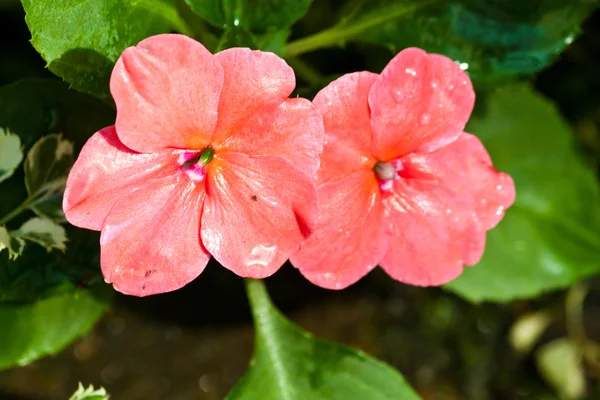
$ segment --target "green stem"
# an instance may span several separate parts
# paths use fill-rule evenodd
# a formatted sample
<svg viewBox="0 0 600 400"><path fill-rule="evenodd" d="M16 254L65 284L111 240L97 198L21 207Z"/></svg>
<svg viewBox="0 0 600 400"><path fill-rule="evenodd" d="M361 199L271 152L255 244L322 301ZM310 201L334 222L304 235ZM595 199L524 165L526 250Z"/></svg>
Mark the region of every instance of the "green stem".
<svg viewBox="0 0 600 400"><path fill-rule="evenodd" d="M324 77L320 74L318 70L308 63L303 60L299 58L294 57L287 59L288 64L293 68L297 75L307 82L308 84L316 86L322 84L324 81Z"/></svg>
<svg viewBox="0 0 600 400"><path fill-rule="evenodd" d="M425 0L417 4L399 5L390 9L389 12L369 18L363 20L359 20L352 24L344 25L337 25L313 35L291 42L285 47L284 54L284 58L294 57L304 53L325 47L329 47L361 34L369 29L414 12L418 9L436 2L439 0Z"/></svg>
<svg viewBox="0 0 600 400"><path fill-rule="evenodd" d="M263 280L251 279L245 279L245 284L247 295L249 300L253 318L257 327L263 326L265 321L271 319L271 317L273 305L270 298Z"/></svg>
<svg viewBox="0 0 600 400"><path fill-rule="evenodd" d="M29 197L25 199L22 203L10 212L0 219L0 226L6 225L8 222L20 214L25 211L34 203L35 197L36 196L29 196Z"/></svg>

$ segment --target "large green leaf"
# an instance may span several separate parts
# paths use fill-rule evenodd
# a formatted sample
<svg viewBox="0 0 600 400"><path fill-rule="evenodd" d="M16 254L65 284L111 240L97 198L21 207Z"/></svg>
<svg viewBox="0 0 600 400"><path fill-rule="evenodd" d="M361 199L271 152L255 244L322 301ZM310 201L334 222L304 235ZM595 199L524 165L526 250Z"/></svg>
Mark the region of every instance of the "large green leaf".
<svg viewBox="0 0 600 400"><path fill-rule="evenodd" d="M574 134L551 102L536 94L528 85L515 85L500 89L491 95L484 116L472 118L467 130L478 135L490 153L496 167L511 174L516 184L517 200L499 225L488 233L488 241L483 260L476 266L468 269L456 280L448 284L447 288L473 301L507 301L519 298L534 297L545 291L566 287L578 280L600 271L600 189L593 169L576 150L573 142Z"/></svg>
<svg viewBox="0 0 600 400"><path fill-rule="evenodd" d="M64 137L74 142L75 148L79 149L92 134L103 127L114 123L114 110L108 107L102 102L89 96L68 89L65 84L57 80L28 80L5 86L0 88L0 126L6 127L19 136L25 151L29 150L37 140L51 132L63 131ZM71 291L78 286L91 284L102 280L99 271L99 235L95 232L86 231L71 227L66 227L67 235L71 239L65 253L54 251L50 253L40 246L28 245L17 260L9 260L9 251L0 252L0 302L24 302L51 295L58 292ZM24 181L23 168L18 168L12 177L0 184L0 219L19 206L28 196ZM21 215L9 221L8 231L15 231L34 214ZM57 204L61 202L58 195Z"/></svg>
<svg viewBox="0 0 600 400"><path fill-rule="evenodd" d="M535 72L548 65L576 36L583 21L599 3L595 1L585 0L550 0L544 1L486 0L359 0L350 2L348 7L342 9L340 23L311 42L309 38L291 44L286 53L291 55L305 48L340 43L352 40L371 42L387 46L395 52L408 47L418 47L430 52L444 54L460 63L461 67L469 71L473 79L481 83L493 81L518 74L527 74Z"/></svg>
<svg viewBox="0 0 600 400"><path fill-rule="evenodd" d="M133 1L111 0L22 0L26 13L26 21L32 36L32 44L48 64L50 70L71 84L75 89L92 93L101 96L107 96L109 92L109 78L114 63L125 48L136 44L146 37L172 31L187 32L186 28L171 0L141 0Z"/></svg>
<svg viewBox="0 0 600 400"><path fill-rule="evenodd" d="M213 24L227 28L232 26L244 28L253 33L262 33L273 32L285 29L304 16L313 0L190 0L185 0L195 12Z"/></svg>
<svg viewBox="0 0 600 400"><path fill-rule="evenodd" d="M25 365L38 358L58 352L71 342L87 332L106 309L106 303L103 293L81 290L75 292L58 294L33 303L17 305L0 304L0 370L17 365ZM103 290L110 290L106 286Z"/></svg>
<svg viewBox="0 0 600 400"><path fill-rule="evenodd" d="M255 322L256 336L254 355L246 374L227 397L228 400L354 400L400 400L419 399L400 374L385 364L349 347L320 340L290 322L272 305L262 281L247 280L247 288Z"/></svg>

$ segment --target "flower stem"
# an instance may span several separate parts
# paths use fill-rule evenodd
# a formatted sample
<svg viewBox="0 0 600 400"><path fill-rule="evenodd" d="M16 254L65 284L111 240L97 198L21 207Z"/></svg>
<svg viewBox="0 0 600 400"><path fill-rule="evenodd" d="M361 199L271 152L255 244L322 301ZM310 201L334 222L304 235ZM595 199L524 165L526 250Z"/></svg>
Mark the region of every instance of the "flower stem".
<svg viewBox="0 0 600 400"><path fill-rule="evenodd" d="M245 283L246 291L250 304L251 311L256 325L258 327L264 324L265 320L270 319L272 312L273 305L263 280L255 279L245 279Z"/></svg>
<svg viewBox="0 0 600 400"><path fill-rule="evenodd" d="M325 47L329 47L359 35L372 28L411 13L425 6L429 5L439 0L425 0L417 4L403 4L392 7L384 13L379 14L369 18L364 18L348 24L339 24L315 34L289 43L286 47L283 54L285 58L293 57Z"/></svg>

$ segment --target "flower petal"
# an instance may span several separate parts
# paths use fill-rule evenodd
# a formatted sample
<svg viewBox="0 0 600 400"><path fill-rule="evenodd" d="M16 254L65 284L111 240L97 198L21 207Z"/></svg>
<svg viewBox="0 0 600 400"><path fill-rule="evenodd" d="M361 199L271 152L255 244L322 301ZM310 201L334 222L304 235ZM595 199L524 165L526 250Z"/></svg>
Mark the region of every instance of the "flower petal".
<svg viewBox="0 0 600 400"><path fill-rule="evenodd" d="M428 54L419 49L409 48L398 53L388 64L374 84L369 95L373 133L373 152L381 161L389 161L414 151L431 151L454 140L462 132L473 108L475 96L469 77L460 67L447 57L435 54Z"/></svg>
<svg viewBox="0 0 600 400"><path fill-rule="evenodd" d="M320 165L319 157L322 151L323 143L323 123L321 115L309 100L299 98L294 99L288 99L279 104L258 109L244 123L237 126L234 134L225 139L223 143L213 145L218 150L231 151L251 155L274 156L283 158L300 170L313 177Z"/></svg>
<svg viewBox="0 0 600 400"><path fill-rule="evenodd" d="M318 189L320 213L317 225L313 233L302 245L300 251L292 255L291 262L309 280L316 285L330 289L342 289L356 282L374 268L383 257L388 247L388 237L385 231L385 217L380 196L379 184L372 171L358 171L342 180L322 185Z"/></svg>
<svg viewBox="0 0 600 400"><path fill-rule="evenodd" d="M183 149L201 149L209 144L217 122L217 112L220 92L223 84L223 71L218 61L199 43L183 35L165 34L151 37L144 40L134 47L127 48L118 60L111 76L110 88L117 107L116 129L121 140L125 145L139 152L152 152L169 147Z"/></svg>
<svg viewBox="0 0 600 400"><path fill-rule="evenodd" d="M295 76L293 71L284 60L272 53L242 48L231 48L215 54L215 58L222 66L224 73L224 80L219 105L218 125L212 145L218 146L231 136L236 134L238 129L257 114L263 116L257 110L278 105L282 102L291 94L295 87Z"/></svg>
<svg viewBox="0 0 600 400"><path fill-rule="evenodd" d="M63 199L63 207L67 220L73 225L88 229L101 230L104 221L110 210L120 198L145 185L150 181L175 173L177 165L172 162L174 156L168 151L152 154L143 154L135 152L123 145L119 139L113 126L102 129L96 133L86 142L69 174Z"/></svg>
<svg viewBox="0 0 600 400"><path fill-rule="evenodd" d="M325 139L320 168L316 179L318 184L344 179L353 172L363 169L372 167L376 161L372 156L372 137L368 99L369 92L378 75L368 72L360 72L345 75L330 83L315 96L313 103L322 113L325 127Z"/></svg>
<svg viewBox="0 0 600 400"><path fill-rule="evenodd" d="M408 284L423 286L444 284L460 275L463 269L463 265L476 263L482 255L485 242L485 232L472 209L472 203L457 195L447 188L433 181L400 178L394 182L393 193L384 199L391 233L390 243L387 253L381 261L380 266L393 278Z"/></svg>
<svg viewBox="0 0 600 400"><path fill-rule="evenodd" d="M184 174L176 175L153 181L120 199L110 212L104 223L101 235L101 266L106 282L113 283L115 289L123 293L142 296L172 291L180 288L194 279L202 272L209 260L210 255L202 246L199 234L201 213L204 196L204 185L197 185Z"/></svg>
<svg viewBox="0 0 600 400"><path fill-rule="evenodd" d="M412 175L419 174L422 179L434 179L449 188L458 195L463 196L472 200L479 220L487 231L492 228L502 219L505 211L515 200L515 190L513 181L509 175L499 172L493 168L491 160L481 141L476 137L470 134L465 133L460 135L456 141L433 152L422 154L414 153L402 159L403 164Z"/></svg>
<svg viewBox="0 0 600 400"><path fill-rule="evenodd" d="M318 207L316 190L310 178L287 162L277 157L251 156L229 152L218 154L208 166L207 194L202 221L202 240L207 250L225 267L242 277L263 278L271 275L297 250L302 240L310 234L318 216Z"/></svg>

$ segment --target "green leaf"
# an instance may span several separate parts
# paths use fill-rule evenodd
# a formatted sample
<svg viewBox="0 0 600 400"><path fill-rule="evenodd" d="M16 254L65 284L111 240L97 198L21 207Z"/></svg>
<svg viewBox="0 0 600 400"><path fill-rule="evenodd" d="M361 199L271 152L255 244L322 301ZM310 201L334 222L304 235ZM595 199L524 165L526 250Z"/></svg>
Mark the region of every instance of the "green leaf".
<svg viewBox="0 0 600 400"><path fill-rule="evenodd" d="M24 239L17 237L13 237L7 230L4 226L0 226L0 252L5 249L7 249L9 259L12 260L16 259L22 252L24 248L25 244Z"/></svg>
<svg viewBox="0 0 600 400"><path fill-rule="evenodd" d="M48 251L55 249L62 251L66 251L66 242L67 240L65 231L63 227L48 219L36 217L29 220L22 225L18 230L11 232L14 237L34 242L42 246Z"/></svg>
<svg viewBox="0 0 600 400"><path fill-rule="evenodd" d="M270 33L288 28L305 15L313 0L189 0L185 2L198 14L214 25L226 28L231 27L239 27L244 28L253 33Z"/></svg>
<svg viewBox="0 0 600 400"><path fill-rule="evenodd" d="M104 388L96 389L91 384L88 388L84 388L80 382L77 390L68 400L109 400L109 396Z"/></svg>
<svg viewBox="0 0 600 400"><path fill-rule="evenodd" d="M488 150L497 169L509 173L515 180L517 199L498 226L489 232L486 249L482 260L477 266L466 269L460 277L445 287L472 301L509 301L513 299L535 297L544 292L566 287L577 281L600 271L600 189L594 170L574 148L574 134L551 102L537 94L528 85L513 85L498 90L490 96L485 115L473 117L467 128L479 136Z"/></svg>
<svg viewBox="0 0 600 400"><path fill-rule="evenodd" d="M269 298L263 282L256 280L246 280L247 288L256 327L255 352L248 371L227 397L228 400L307 400L337 400L367 399L372 400L419 399L400 374L385 364L349 347L320 340L290 322L274 307Z"/></svg>
<svg viewBox="0 0 600 400"><path fill-rule="evenodd" d="M65 186L68 173L74 162L73 151L73 145L69 140L64 140L60 134L50 134L37 141L28 152L24 167L25 175L25 184L29 197L35 200L28 206L32 211L41 216L49 218L58 217L59 220L64 220L61 204L57 204L56 198L61 196Z"/></svg>
<svg viewBox="0 0 600 400"><path fill-rule="evenodd" d="M23 154L21 148L21 143L19 137L13 134L9 131L6 131L0 127L0 183L12 176L15 170L20 164L23 158Z"/></svg>
<svg viewBox="0 0 600 400"><path fill-rule="evenodd" d="M63 293L28 304L0 304L0 366L0 370L19 365L25 365L41 357L59 352L67 345L87 332L100 317L107 307L106 295L111 292L105 286L104 291L77 290L71 293Z"/></svg>
<svg viewBox="0 0 600 400"><path fill-rule="evenodd" d="M538 369L543 377L563 398L570 399L581 399L585 394L586 388L584 367L582 361L582 356L581 349L568 338L560 338L546 344L539 349L536 354L536 360Z"/></svg>
<svg viewBox="0 0 600 400"><path fill-rule="evenodd" d="M598 5L597 1L581 0L517 1L513 0L431 0L360 0L350 2L350 6L341 10L342 19L338 25L315 36L292 42L285 54L291 56L317 48L352 41L370 42L387 46L394 52L410 47L418 47L430 52L443 54L457 61L463 69L468 69L472 79L481 83L487 83L519 74L531 74L549 65L560 52L573 41L585 19Z"/></svg>
<svg viewBox="0 0 600 400"><path fill-rule="evenodd" d="M171 0L141 0L133 1L111 0L22 0L26 13L26 21L32 36L32 44L48 64L50 70L72 85L76 89L104 97L109 96L109 79L114 64L125 48L135 45L143 39L153 35L175 31L186 33L187 29Z"/></svg>

